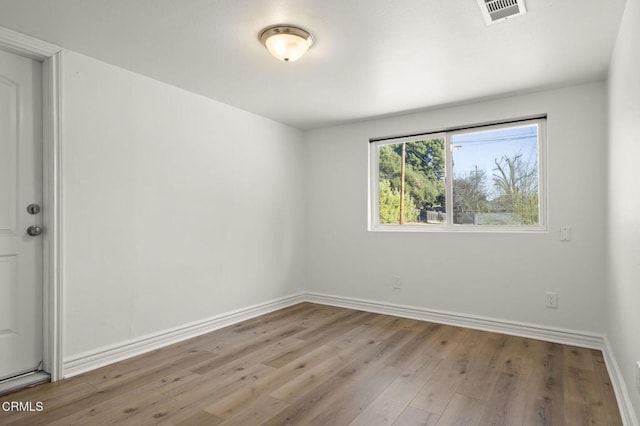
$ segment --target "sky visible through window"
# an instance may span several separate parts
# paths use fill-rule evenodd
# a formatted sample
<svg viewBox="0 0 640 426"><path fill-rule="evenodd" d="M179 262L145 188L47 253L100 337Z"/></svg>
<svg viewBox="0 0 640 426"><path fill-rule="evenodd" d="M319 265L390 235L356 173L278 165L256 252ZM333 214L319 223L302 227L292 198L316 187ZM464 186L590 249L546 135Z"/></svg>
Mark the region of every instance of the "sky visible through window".
<svg viewBox="0 0 640 426"><path fill-rule="evenodd" d="M452 136L453 162L453 179L472 175L477 170L484 171L490 183L495 172L496 166L495 160L506 156L512 158L518 154L522 154L522 162L537 166L538 161L537 138L538 129L537 125L526 126L504 129L460 134ZM493 195L490 187L489 195Z"/></svg>

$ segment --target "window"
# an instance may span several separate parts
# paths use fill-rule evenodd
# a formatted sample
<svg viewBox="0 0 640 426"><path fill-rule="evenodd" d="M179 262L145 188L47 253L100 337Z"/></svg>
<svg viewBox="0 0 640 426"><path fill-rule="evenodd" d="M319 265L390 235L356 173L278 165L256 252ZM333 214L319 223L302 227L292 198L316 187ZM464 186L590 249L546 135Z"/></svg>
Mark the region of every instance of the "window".
<svg viewBox="0 0 640 426"><path fill-rule="evenodd" d="M492 125L450 130L407 137L373 140L370 144L371 168L371 230L431 230L538 231L546 229L544 202L544 118Z"/></svg>

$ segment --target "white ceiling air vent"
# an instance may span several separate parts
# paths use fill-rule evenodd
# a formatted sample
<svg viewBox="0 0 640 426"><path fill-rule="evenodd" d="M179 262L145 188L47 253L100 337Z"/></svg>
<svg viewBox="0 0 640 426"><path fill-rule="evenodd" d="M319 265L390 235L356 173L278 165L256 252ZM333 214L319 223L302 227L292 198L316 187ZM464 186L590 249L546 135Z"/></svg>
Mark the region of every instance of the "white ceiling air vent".
<svg viewBox="0 0 640 426"><path fill-rule="evenodd" d="M526 9L524 4L524 0L477 0L483 15L487 24L491 24L508 19L515 16L521 15L526 13Z"/></svg>

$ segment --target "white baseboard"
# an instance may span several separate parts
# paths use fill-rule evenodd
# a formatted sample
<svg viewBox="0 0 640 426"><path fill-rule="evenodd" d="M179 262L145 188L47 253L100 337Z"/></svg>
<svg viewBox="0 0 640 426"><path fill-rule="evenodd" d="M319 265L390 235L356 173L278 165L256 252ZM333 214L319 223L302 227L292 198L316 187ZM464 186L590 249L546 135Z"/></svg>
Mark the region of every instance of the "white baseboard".
<svg viewBox="0 0 640 426"><path fill-rule="evenodd" d="M305 293L299 294L278 299L222 314L203 320L194 322L161 332L148 335L98 349L71 356L63 361L63 368L62 377L67 378L120 361L169 345L194 337L283 308L305 301Z"/></svg>
<svg viewBox="0 0 640 426"><path fill-rule="evenodd" d="M626 426L640 426L638 418L633 408L624 378L620 370L615 356L609 342L608 338L605 335L603 353L608 372L611 379L613 388L615 393L623 423Z"/></svg>
<svg viewBox="0 0 640 426"><path fill-rule="evenodd" d="M602 350L604 346L604 336L600 334L560 328L548 327L532 324L501 320L493 318L401 305L315 293L306 293L306 300L310 302L354 309L444 324L529 338L587 348Z"/></svg>

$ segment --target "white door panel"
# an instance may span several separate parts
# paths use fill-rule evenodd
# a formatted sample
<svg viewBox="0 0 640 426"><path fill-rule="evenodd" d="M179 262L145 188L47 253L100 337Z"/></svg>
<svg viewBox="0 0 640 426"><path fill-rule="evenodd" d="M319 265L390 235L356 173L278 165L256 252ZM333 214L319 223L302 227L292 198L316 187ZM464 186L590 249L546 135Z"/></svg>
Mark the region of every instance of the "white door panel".
<svg viewBox="0 0 640 426"><path fill-rule="evenodd" d="M43 212L32 216L25 208L31 203L42 204L41 65L36 61L0 50L0 379L36 369L42 358L42 236L30 237L25 230L32 225L43 225Z"/></svg>
<svg viewBox="0 0 640 426"><path fill-rule="evenodd" d="M17 165L16 161L18 144L17 138L18 124L17 110L18 106L17 89L17 84L2 77L0 70L0 142L0 186L0 234L16 234L17 228L15 207L17 203L17 177L16 173Z"/></svg>

